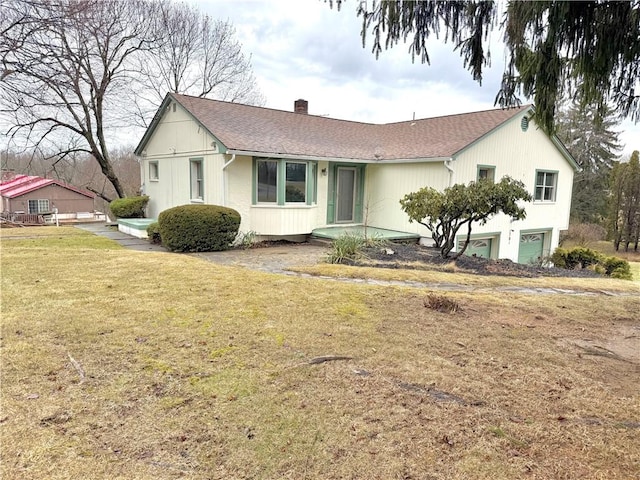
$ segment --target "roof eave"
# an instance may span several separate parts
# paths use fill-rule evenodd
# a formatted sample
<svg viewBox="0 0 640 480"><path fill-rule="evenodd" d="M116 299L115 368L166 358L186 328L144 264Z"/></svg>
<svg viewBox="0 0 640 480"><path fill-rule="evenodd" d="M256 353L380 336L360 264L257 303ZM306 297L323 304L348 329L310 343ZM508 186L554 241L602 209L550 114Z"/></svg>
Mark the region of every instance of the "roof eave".
<svg viewBox="0 0 640 480"><path fill-rule="evenodd" d="M387 159L369 159L345 157L334 157L306 155L277 153L232 149L227 149L225 154L256 157L273 158L278 158L294 160L321 161L340 163L382 164L409 163L443 162L452 160L452 157L431 157L409 158Z"/></svg>
<svg viewBox="0 0 640 480"><path fill-rule="evenodd" d="M553 134L550 138L554 145L558 148L560 152L570 165L571 165L575 172L581 171L580 167L575 160L572 155L557 135Z"/></svg>
<svg viewBox="0 0 640 480"><path fill-rule="evenodd" d="M167 93L161 104L157 110L149 126L146 130L142 138L137 146L134 150L134 154L138 156L142 156L144 148L145 148L147 143L155 131L162 118L164 112L167 106L172 99L171 93Z"/></svg>

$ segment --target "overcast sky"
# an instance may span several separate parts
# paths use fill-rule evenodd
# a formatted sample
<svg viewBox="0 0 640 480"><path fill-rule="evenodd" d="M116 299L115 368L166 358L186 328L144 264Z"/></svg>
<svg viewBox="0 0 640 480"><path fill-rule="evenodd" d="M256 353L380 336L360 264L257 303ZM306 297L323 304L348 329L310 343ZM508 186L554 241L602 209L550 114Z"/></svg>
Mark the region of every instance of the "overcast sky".
<svg viewBox="0 0 640 480"><path fill-rule="evenodd" d="M301 98L309 101L309 113L342 119L375 123L383 123L451 114L495 108L494 103L504 65L504 58L500 48L500 33L493 32L492 66L485 70L482 86L474 81L451 44L444 44L434 39L430 48L431 66L421 64L419 57L413 64L407 45L400 44L390 50L383 51L377 61L371 51L371 40L363 49L360 35L361 18L356 16L357 0L347 0L339 12L321 0L199 0L194 2L204 12L233 24L244 53L251 56L252 66L260 88L267 99L265 107L292 111L294 100ZM625 145L624 154L640 149L640 125L625 121L620 138Z"/></svg>

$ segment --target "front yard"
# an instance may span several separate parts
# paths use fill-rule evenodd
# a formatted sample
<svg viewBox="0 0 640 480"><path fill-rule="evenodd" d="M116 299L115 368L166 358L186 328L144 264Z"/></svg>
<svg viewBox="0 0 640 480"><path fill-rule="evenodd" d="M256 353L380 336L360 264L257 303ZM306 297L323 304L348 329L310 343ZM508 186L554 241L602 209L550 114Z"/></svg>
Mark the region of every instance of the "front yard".
<svg viewBox="0 0 640 480"><path fill-rule="evenodd" d="M444 313L425 307L431 289L366 285L264 273L210 263L190 255L130 251L75 228L43 228L2 231L2 382L0 421L2 478L239 479L251 478L368 479L625 479L638 478L640 463L640 289L637 282L570 278L571 287L591 295L530 295L489 291L435 293L458 305L456 312ZM415 276L449 282L468 281L454 272L415 272L377 269L382 276ZM350 267L326 266L332 275L345 277ZM556 286L561 279L527 279ZM357 269L359 277L375 269Z"/></svg>

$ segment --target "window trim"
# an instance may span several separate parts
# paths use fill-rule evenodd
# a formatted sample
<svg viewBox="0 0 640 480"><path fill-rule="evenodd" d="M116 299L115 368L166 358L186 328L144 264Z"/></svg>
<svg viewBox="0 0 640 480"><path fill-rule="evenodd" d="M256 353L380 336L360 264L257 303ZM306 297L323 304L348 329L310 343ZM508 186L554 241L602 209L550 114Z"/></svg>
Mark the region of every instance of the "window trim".
<svg viewBox="0 0 640 480"><path fill-rule="evenodd" d="M317 197L318 169L316 161L265 157L253 157L253 175L252 206L302 207L313 206L317 204ZM286 165L290 163L301 164L306 164L305 175L305 201L301 202L286 202ZM258 192L258 166L260 162L265 162L267 161L276 162L277 167L276 184L276 202L259 201Z"/></svg>
<svg viewBox="0 0 640 480"><path fill-rule="evenodd" d="M204 196L205 192L204 187L204 162L202 157L189 158L190 189L190 201L193 203L204 203ZM199 167L200 178L194 178L194 167L197 163ZM200 196L194 196L194 190L199 190L199 192ZM196 169L196 175L198 172ZM198 181L199 183L199 189L198 186Z"/></svg>
<svg viewBox="0 0 640 480"><path fill-rule="evenodd" d="M534 180L534 184L533 201L539 203L555 203L557 198L558 184L559 171L555 170L537 169L536 168ZM553 175L554 181L553 186L551 187L546 186L546 177L547 173ZM545 192L547 188L552 188L552 199L548 200L545 199ZM542 185L538 185L537 181L539 173L544 173L545 175L544 180ZM542 190L540 199L537 195L539 186Z"/></svg>
<svg viewBox="0 0 640 480"><path fill-rule="evenodd" d="M490 165L478 164L477 166L476 177L476 181L478 181L482 180L480 177L480 171L482 170L486 170L492 172L492 178L489 179L494 183L495 183L496 177L496 169L495 165Z"/></svg>
<svg viewBox="0 0 640 480"><path fill-rule="evenodd" d="M149 181L153 181L155 182L159 181L159 166L158 161L150 161L148 162L149 168L149 172L148 170L149 176ZM152 175L153 171L153 165L155 168L155 175L156 176Z"/></svg>

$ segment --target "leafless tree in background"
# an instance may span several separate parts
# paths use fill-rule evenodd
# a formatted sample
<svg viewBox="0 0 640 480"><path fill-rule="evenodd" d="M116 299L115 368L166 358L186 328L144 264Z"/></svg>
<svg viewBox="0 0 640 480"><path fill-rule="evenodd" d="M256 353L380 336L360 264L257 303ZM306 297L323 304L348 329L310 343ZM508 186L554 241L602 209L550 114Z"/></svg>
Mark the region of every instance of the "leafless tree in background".
<svg viewBox="0 0 640 480"><path fill-rule="evenodd" d="M242 46L236 39L235 29L231 23L212 18L199 12L196 8L185 3L178 4L168 0L160 3L154 25L157 30L162 33L163 41L158 42L151 56L140 57L140 76L141 88L136 89L135 96L130 100L136 104L141 126L147 127L156 109L168 92L178 93L227 101L256 105L263 105L265 100L258 87L251 68L250 58L245 57L242 51Z"/></svg>
<svg viewBox="0 0 640 480"><path fill-rule="evenodd" d="M256 86L249 62L243 55L230 24L213 20L190 7L165 0L0 0L0 112L4 133L13 145L49 152L54 174L59 170L67 172L77 158L94 159L104 177L102 182L93 181L82 185L93 191L106 201L127 195L131 190L124 183L111 149L128 141L133 127L144 125L142 117L150 118L167 91L252 103L264 102Z"/></svg>

